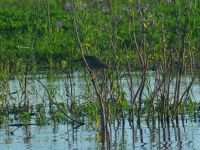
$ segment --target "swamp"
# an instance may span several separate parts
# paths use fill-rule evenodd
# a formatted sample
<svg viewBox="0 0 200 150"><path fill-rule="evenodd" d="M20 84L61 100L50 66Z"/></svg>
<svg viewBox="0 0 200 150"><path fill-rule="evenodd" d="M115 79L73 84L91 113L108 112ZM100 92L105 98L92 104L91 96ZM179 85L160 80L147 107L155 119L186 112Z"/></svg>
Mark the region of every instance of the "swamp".
<svg viewBox="0 0 200 150"><path fill-rule="evenodd" d="M164 149L168 150L175 149L200 149L200 22L200 0L79 0L0 0L0 137L0 150L32 150L41 149L47 150L51 149L56 150L64 149L68 150L105 149L129 149Z"/></svg>

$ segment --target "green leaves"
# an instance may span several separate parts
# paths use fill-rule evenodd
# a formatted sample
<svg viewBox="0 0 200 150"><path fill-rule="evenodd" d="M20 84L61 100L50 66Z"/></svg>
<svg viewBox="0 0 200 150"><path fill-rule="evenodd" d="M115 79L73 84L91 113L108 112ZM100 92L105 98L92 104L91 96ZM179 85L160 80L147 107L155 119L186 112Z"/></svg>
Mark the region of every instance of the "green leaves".
<svg viewBox="0 0 200 150"><path fill-rule="evenodd" d="M31 114L28 112L24 112L20 114L19 114L18 118L19 116L19 121L26 125L28 125L30 123L31 119Z"/></svg>
<svg viewBox="0 0 200 150"><path fill-rule="evenodd" d="M68 66L68 62L66 60L62 60L61 62L62 68L66 68Z"/></svg>

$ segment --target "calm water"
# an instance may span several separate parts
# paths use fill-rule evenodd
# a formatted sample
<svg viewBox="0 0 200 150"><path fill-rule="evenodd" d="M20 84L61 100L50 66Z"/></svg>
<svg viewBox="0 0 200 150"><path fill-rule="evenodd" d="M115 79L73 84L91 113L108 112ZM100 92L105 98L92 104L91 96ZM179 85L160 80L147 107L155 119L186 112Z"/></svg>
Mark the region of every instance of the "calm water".
<svg viewBox="0 0 200 150"><path fill-rule="evenodd" d="M110 138L112 143L103 145L98 141L98 134L97 129L86 126L82 126L76 130L73 130L70 125L63 124L40 126L33 125L24 127L8 126L9 124L16 123L10 118L0 126L0 150L12 150L35 149L58 150L63 149L67 150L104 149L142 149L146 150L153 149L193 149L200 150L200 117L195 120L190 120L187 115L184 120L185 121L180 120L178 125L171 122L168 126L163 127L157 122L155 127L148 127L144 119L140 127L135 124L135 127L130 127L128 121L125 121L125 127L116 128L113 124ZM31 104L35 104L47 101L48 95L43 87L38 81L29 79L28 82L28 95ZM59 76L52 81L47 80L45 76L38 75L38 77L43 84L48 87L52 87L56 91L55 100L59 101L63 101L67 99L65 90L63 90L67 82L66 77L59 77ZM10 91L13 97L13 103L17 103L22 94L19 82L19 80L11 80L9 83ZM79 97L80 103L83 99L81 97L84 93L83 89L85 81L80 78L76 78L73 80L74 90L74 96ZM197 101L199 101L200 93L200 84L196 81L192 89L192 98ZM149 81L151 89L153 90L154 84L154 75L150 73ZM122 85L127 93L127 99L129 99L127 84L125 80L122 80ZM181 88L184 89L189 79L186 78ZM136 89L139 82L135 80ZM171 90L172 92L174 86L172 82Z"/></svg>
<svg viewBox="0 0 200 150"><path fill-rule="evenodd" d="M0 150L10 150L37 149L50 150L48 149L57 150L63 149L68 150L74 150L81 149L79 150L94 149L103 149L103 145L97 142L98 133L93 129L88 129L85 125L77 130L72 130L69 126L60 124L56 126L51 125L42 127L36 126L32 126L22 127L18 129L15 127L2 126L0 130ZM114 149L142 149L146 150L153 149L183 149L194 150L192 149L200 150L200 141L199 143L200 135L200 122L194 122L187 120L185 120L183 125L181 120L179 126L173 127L172 124L168 127L161 127L157 124L155 128L148 128L146 124L142 123L140 129L139 127L131 128L130 127L127 122L123 131L122 127L112 131L111 144L106 146L107 148ZM9 134L14 130L15 130L14 134Z"/></svg>
<svg viewBox="0 0 200 150"><path fill-rule="evenodd" d="M42 74L38 74L38 79L47 87L53 88L56 92L55 93L55 100L60 101L64 100L65 101L67 99L66 94L66 90L64 90L66 85L69 81L65 75L57 76L55 76L54 80L48 80L46 75ZM46 91L42 85L36 80L31 80L31 76L29 80L28 78L28 86L27 84L28 92L28 97L30 101L31 104L35 104L40 103L43 99L48 99L48 95ZM86 83L85 79L81 78L78 74L73 75L75 76L72 82L74 89L73 87L73 92L74 96L78 97L82 97L84 94L84 88ZM14 79L9 82L10 92L13 93L11 97L15 99L14 103L18 103L18 100L21 99L22 91L20 87L20 81ZM196 79L192 87L191 98L195 101L200 102L200 80ZM149 83L148 90L145 87L143 98L145 98L148 94L147 90L151 92L152 92L154 88L155 78L155 73L153 72L149 72L149 79L148 77ZM130 93L128 89L128 84L126 79L122 77L121 82L121 86L124 90L126 92L126 96L129 101L130 98ZM191 79L186 77L183 80L181 87L180 87L182 91L188 86ZM134 88L136 92L140 83L139 76L138 78L136 74L136 79L132 82L134 82ZM175 81L171 84L170 90L173 94L175 85ZM0 90L1 88L1 83L0 85Z"/></svg>

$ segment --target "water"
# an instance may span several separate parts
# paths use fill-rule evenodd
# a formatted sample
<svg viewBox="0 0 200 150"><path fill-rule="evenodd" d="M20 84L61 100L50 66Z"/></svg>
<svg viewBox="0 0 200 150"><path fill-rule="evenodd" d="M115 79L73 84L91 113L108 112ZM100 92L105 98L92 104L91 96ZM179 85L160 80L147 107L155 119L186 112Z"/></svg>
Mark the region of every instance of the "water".
<svg viewBox="0 0 200 150"><path fill-rule="evenodd" d="M152 149L196 149L196 150L200 149L200 144L199 140L200 136L200 117L195 120L191 120L187 115L184 120L185 121L179 120L179 125L170 122L169 126L161 126L157 121L155 127L148 127L143 117L140 127L136 123L134 127L130 127L128 122L126 119L124 128L120 127L118 128L112 125L110 139L111 143L104 144L100 143L98 132L96 128L89 127L86 125L82 126L75 130L70 125L61 123L53 124L53 123L43 126L32 125L19 127L8 125L15 123L10 116L0 127L0 150L20 150L27 149L33 150L37 149L48 150L58 150L63 149L67 150L104 149L141 149L145 150ZM56 92L54 96L54 100L57 101L65 102L67 98L65 87L68 82L65 76L58 76L53 80L48 80L44 75L38 75L38 77L45 86L53 88ZM48 94L44 87L36 80L28 79L28 90L27 94L31 104L44 103L48 103ZM19 99L23 99L22 88L20 87L19 80L14 79L9 82L10 93L12 93L12 103L18 103ZM74 97L78 97L80 103L85 100L83 99L84 91L84 85L86 81L82 78L75 77L72 82L74 86L73 91ZM199 101L200 93L199 83L196 81L192 88L192 95L195 101ZM129 99L129 95L126 80L122 78L122 86L127 93L125 98ZM154 73L150 75L150 86L153 91L154 85ZM181 87L183 91L186 84L184 83ZM136 88L139 82L137 79L135 82ZM172 85L171 91L173 91L173 83ZM147 95L147 89L145 89L146 93Z"/></svg>
<svg viewBox="0 0 200 150"><path fill-rule="evenodd" d="M55 126L51 125L45 126L32 126L22 127L16 130L13 135L9 133L17 127L13 127L3 126L0 130L0 150L10 150L17 149L21 150L26 149L35 150L33 149L50 150L59 150L61 149L70 150L103 149L103 145L97 142L98 133L93 129L88 129L85 125L77 130L73 130L66 125L59 124ZM185 120L183 125L180 120L179 126L173 127L172 124L168 127L162 127L157 124L157 127L153 128L149 127L144 123L142 123L140 128L136 126L135 128L131 128L126 121L124 131L121 127L117 129L112 131L112 140L110 145L107 144L106 149L141 149L145 150L152 149L183 149L198 150L200 147L199 136L200 138L200 122L196 122Z"/></svg>
<svg viewBox="0 0 200 150"><path fill-rule="evenodd" d="M56 101L60 101L65 100L67 99L66 94L66 90L64 90L68 81L66 76L64 75L59 76L55 76L54 80L49 80L47 79L47 75L43 74L38 74L38 79L43 83L45 87L49 87L53 88L56 92L54 97ZM34 80L28 79L28 83L27 87L28 91L28 96L31 104L35 104L40 103L43 99L48 99L48 95L47 92L43 86L36 80ZM74 88L73 89L73 96L76 97L82 97L84 94L84 89L86 82L90 82L88 81L84 81L87 80L75 74L74 76L75 76L72 82ZM10 80L9 85L10 93L13 93L11 98L15 100L11 103L18 103L18 100L22 98L22 89L20 86L20 80L18 79L12 79L14 80ZM199 100L200 94L200 83L197 79L193 84L191 92L192 99L198 102L200 102L200 98ZM149 76L148 81L149 79L149 85L148 91L145 87L143 98L146 98L149 89L152 92L154 88L155 78L155 73L153 72L148 72ZM122 77L121 82L121 86L124 90L126 93L126 97L129 101L130 99L130 93L128 89L128 84L126 79ZM182 93L186 88L189 84L191 79L189 77L185 77L187 78L184 78L180 88L181 88ZM137 76L133 83L134 85L134 90L137 91L137 89L140 83L140 77ZM175 84L175 80L171 85L170 89L171 93L172 98L173 97L172 93L174 93Z"/></svg>

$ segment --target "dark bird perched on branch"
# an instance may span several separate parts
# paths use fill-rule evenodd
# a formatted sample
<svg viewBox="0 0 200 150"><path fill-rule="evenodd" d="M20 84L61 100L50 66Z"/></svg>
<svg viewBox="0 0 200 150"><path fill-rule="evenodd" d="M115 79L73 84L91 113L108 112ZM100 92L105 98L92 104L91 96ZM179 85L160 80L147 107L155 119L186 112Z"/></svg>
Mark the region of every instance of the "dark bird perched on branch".
<svg viewBox="0 0 200 150"><path fill-rule="evenodd" d="M106 69L108 69L107 65L106 65L103 63L97 58L93 56L84 56L86 62L89 68L93 70ZM87 65L85 63L83 58L84 57L80 58L77 62L79 62L85 66Z"/></svg>

